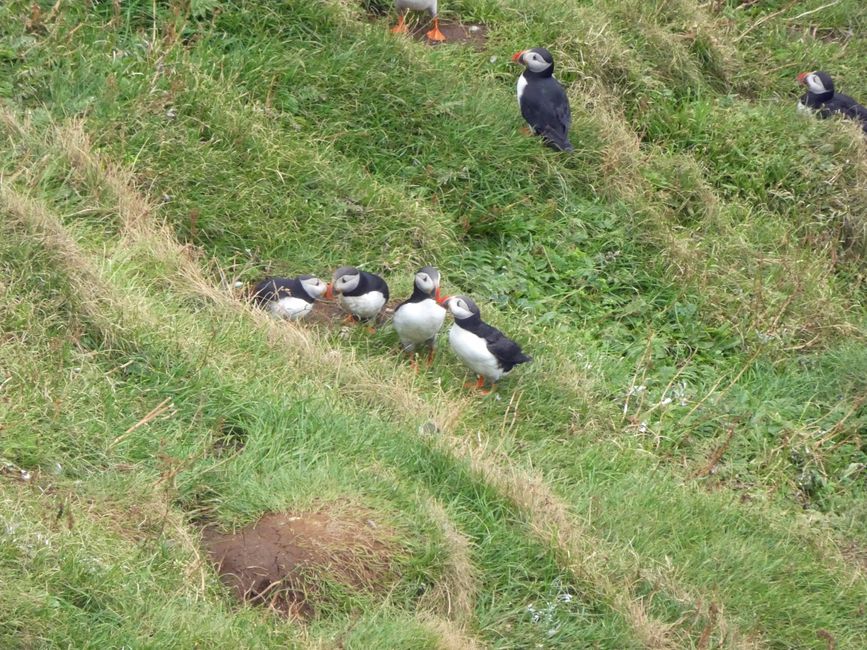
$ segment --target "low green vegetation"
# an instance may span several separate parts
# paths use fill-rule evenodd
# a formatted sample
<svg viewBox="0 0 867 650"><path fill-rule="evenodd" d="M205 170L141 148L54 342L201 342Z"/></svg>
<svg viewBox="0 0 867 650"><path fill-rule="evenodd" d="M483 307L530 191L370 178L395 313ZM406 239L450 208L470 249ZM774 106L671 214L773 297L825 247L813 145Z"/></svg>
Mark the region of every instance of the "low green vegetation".
<svg viewBox="0 0 867 650"><path fill-rule="evenodd" d="M452 0L441 7L443 20L487 25L486 45L429 45L389 34L388 4L345 0L176 0L75 3L10 0L0 10L0 647L691 648L857 648L867 645L867 500L867 309L867 145L855 124L796 115L796 72L820 68L832 73L840 90L867 102L867 8L861 0L774 2L627 0ZM442 342L434 366L414 375L388 325L373 334L332 323L277 323L248 307L237 287L269 274L317 273L323 278L347 262L384 275L397 298L409 294L413 271L427 263L441 268L445 292L472 294L488 319L534 356L488 398L463 388L466 372ZM209 560L203 530L233 531L279 511L299 516L315 512L362 523L386 568L379 584L356 587L325 571L319 589L301 595L305 616L237 601ZM563 156L520 134L511 53L539 44L549 47L571 98L575 155Z"/></svg>

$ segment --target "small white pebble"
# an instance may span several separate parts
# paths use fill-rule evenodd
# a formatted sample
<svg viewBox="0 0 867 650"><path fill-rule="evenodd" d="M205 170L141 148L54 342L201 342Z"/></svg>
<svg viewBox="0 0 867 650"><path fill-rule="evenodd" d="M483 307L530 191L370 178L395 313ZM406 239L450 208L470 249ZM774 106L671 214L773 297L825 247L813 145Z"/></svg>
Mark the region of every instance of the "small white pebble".
<svg viewBox="0 0 867 650"><path fill-rule="evenodd" d="M172 200L172 196L168 194L163 194L162 197L162 202L165 203L169 202Z"/></svg>
<svg viewBox="0 0 867 650"><path fill-rule="evenodd" d="M490 63L493 64L497 62L498 58L495 54L494 56L491 56L489 60Z"/></svg>
<svg viewBox="0 0 867 650"><path fill-rule="evenodd" d="M32 477L30 472L26 470L20 470L20 476L21 480L25 481L29 481Z"/></svg>
<svg viewBox="0 0 867 650"><path fill-rule="evenodd" d="M662 400L661 404L662 406L666 406L672 403L672 398L666 397L666 398Z"/></svg>
<svg viewBox="0 0 867 650"><path fill-rule="evenodd" d="M469 32L474 32L472 33L479 32L482 28L478 25L470 25L468 29Z"/></svg>
<svg viewBox="0 0 867 650"><path fill-rule="evenodd" d="M236 281L233 286L234 286L235 289L238 289L243 288L244 284L244 283L240 281Z"/></svg>
<svg viewBox="0 0 867 650"><path fill-rule="evenodd" d="M165 114L166 118L171 120L176 118L177 117L177 113L176 109L172 107L172 108L167 109Z"/></svg>

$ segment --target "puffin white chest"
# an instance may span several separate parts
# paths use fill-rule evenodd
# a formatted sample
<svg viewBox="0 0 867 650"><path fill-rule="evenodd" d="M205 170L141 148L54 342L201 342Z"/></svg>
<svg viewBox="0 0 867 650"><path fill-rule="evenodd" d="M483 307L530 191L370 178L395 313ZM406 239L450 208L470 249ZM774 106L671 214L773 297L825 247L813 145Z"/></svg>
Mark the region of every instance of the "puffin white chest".
<svg viewBox="0 0 867 650"><path fill-rule="evenodd" d="M528 83L527 80L523 74L518 77L517 86L517 99L520 105L521 99Z"/></svg>
<svg viewBox="0 0 867 650"><path fill-rule="evenodd" d="M434 338L440 329L445 319L446 310L430 298L419 302L407 303L403 304L394 314L393 323L402 344L407 350L413 350L416 346L424 343Z"/></svg>
<svg viewBox="0 0 867 650"><path fill-rule="evenodd" d="M268 307L271 314L275 317L292 320L296 320L306 317L312 310L314 304L297 297L285 297L278 300L271 302Z"/></svg>
<svg viewBox="0 0 867 650"><path fill-rule="evenodd" d="M348 296L341 294L339 297L339 302L345 310L358 317L364 319L369 319L375 317L382 309L386 301L384 295L378 291L371 291L358 296Z"/></svg>
<svg viewBox="0 0 867 650"><path fill-rule="evenodd" d="M396 0L396 5L397 9L406 9L414 11L428 11L432 17L435 17L437 13L437 0Z"/></svg>
<svg viewBox="0 0 867 650"><path fill-rule="evenodd" d="M484 377L491 382L497 382L504 374L495 356L488 350L486 340L466 330L456 324L451 327L449 334L449 342L452 349L455 353L471 370Z"/></svg>

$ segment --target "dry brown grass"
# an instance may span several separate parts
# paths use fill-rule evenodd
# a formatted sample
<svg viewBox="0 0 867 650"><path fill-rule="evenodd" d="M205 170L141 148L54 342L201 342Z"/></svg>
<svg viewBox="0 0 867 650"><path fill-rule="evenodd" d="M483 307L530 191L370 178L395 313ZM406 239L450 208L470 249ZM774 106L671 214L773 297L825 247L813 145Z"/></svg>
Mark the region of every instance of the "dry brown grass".
<svg viewBox="0 0 867 650"><path fill-rule="evenodd" d="M448 549L448 554L440 581L427 593L419 604L421 609L435 612L441 617L463 629L472 619L478 587L477 572L471 558L473 543L455 527L448 514L439 502L432 498L427 498L424 503L427 514L438 526L441 530Z"/></svg>

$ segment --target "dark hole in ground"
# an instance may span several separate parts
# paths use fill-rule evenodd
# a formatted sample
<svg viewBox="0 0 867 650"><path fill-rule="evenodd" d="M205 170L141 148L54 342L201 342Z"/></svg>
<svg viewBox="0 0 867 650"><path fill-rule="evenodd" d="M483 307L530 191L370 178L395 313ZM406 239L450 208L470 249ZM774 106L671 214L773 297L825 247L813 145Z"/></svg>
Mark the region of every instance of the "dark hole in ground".
<svg viewBox="0 0 867 650"><path fill-rule="evenodd" d="M221 456L227 453L232 453L240 451L244 448L248 435L247 430L239 423L231 421L221 420L216 424L212 449L216 455Z"/></svg>
<svg viewBox="0 0 867 650"><path fill-rule="evenodd" d="M234 593L238 599L272 608L287 616L308 618L316 614L316 606L324 603L328 597L324 584L335 584L357 590L375 593L386 593L394 581L392 531L373 522L365 511L356 509L353 513L320 511L291 515L287 513L272 513L264 515L259 521L233 533L224 533L211 526L203 530L203 540L222 580Z"/></svg>

